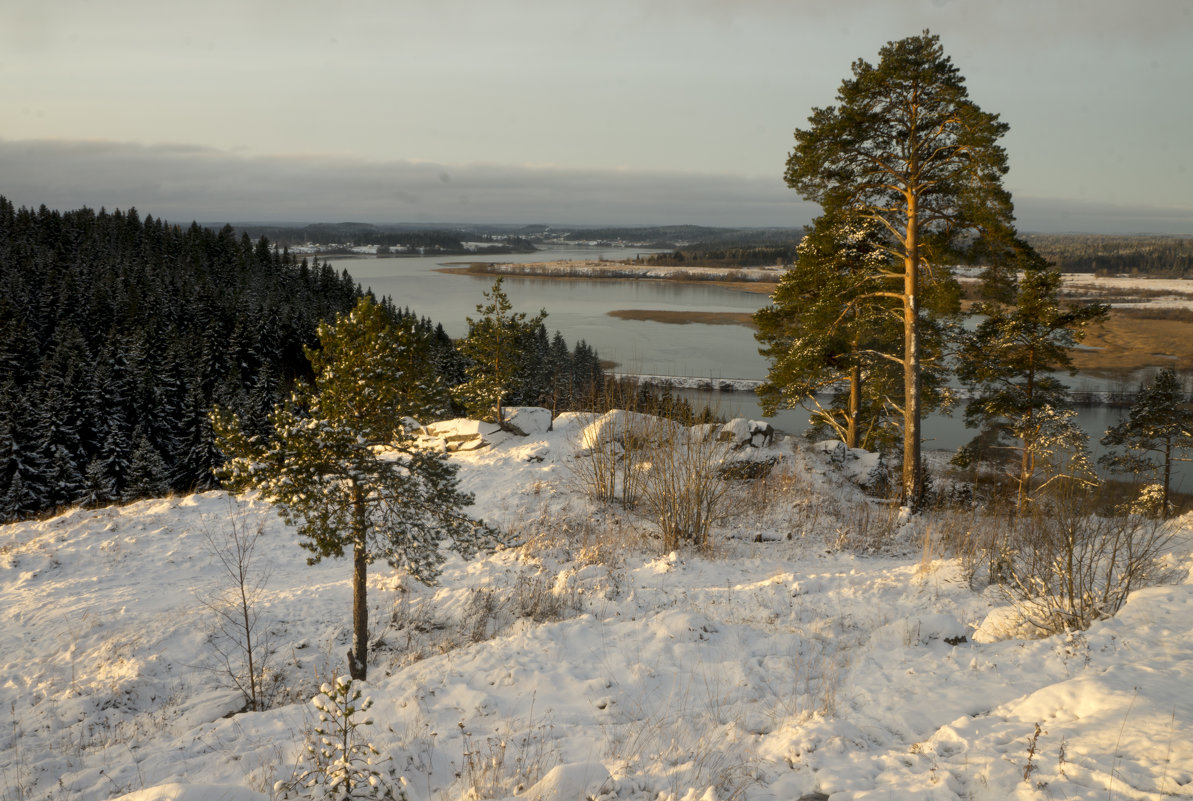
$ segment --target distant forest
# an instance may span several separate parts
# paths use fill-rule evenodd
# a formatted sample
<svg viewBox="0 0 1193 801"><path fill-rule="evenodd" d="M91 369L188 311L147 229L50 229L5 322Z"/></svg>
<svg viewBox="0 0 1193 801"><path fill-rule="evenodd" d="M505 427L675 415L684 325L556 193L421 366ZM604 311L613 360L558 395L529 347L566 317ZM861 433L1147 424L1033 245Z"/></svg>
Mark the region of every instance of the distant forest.
<svg viewBox="0 0 1193 801"><path fill-rule="evenodd" d="M373 224L345 222L341 223L321 223L297 226L273 225L241 225L236 229L254 239L264 237L283 248L309 243L352 245L376 245L380 247L420 250L447 255L471 253L464 242L484 242L489 253L535 252L536 247L530 240L516 235L503 235L447 228L430 228L410 229L405 226L378 226Z"/></svg>
<svg viewBox="0 0 1193 801"><path fill-rule="evenodd" d="M311 372L302 346L315 346L317 323L352 308L362 291L346 271L337 273L327 262L299 260L264 237L255 241L231 228L182 227L130 211L19 209L0 196L0 520L19 519L71 504L100 504L213 486L212 471L218 460L207 415L215 403L238 412L250 431L266 433L268 413L296 381L309 379ZM579 405L605 377L597 354L583 341L570 350L560 333L551 338L540 325L510 405L546 405L561 410ZM432 359L448 387L463 380L467 363L441 325L380 299L393 318L413 322L424 337Z"/></svg>
<svg viewBox="0 0 1193 801"><path fill-rule="evenodd" d="M1131 274L1170 278L1193 278L1193 239L1163 236L1135 236L1030 234L1024 238L1043 256L1064 272L1078 272L1110 275Z"/></svg>
<svg viewBox="0 0 1193 801"><path fill-rule="evenodd" d="M1024 237L1043 256L1063 272L1091 273L1111 275L1123 274L1171 278L1193 278L1193 239L1164 236L1123 236L1072 234L1029 234ZM793 263L802 233L788 229L776 229L759 232L739 231L736 240L731 232L736 229L693 229L689 235L716 230L715 235L643 259L649 264L670 266L699 265L714 267L753 267Z"/></svg>
<svg viewBox="0 0 1193 801"><path fill-rule="evenodd" d="M730 247L706 246L695 248L677 250L667 253L653 254L644 259L644 263L655 266L697 266L743 268L766 266L781 266L793 263L796 259L798 242L785 245L742 247Z"/></svg>
<svg viewBox="0 0 1193 801"><path fill-rule="evenodd" d="M624 242L643 247L672 250L686 254L692 254L770 246L793 247L802 237L802 228L724 228L688 225L585 228L578 227L557 235L567 241L607 243Z"/></svg>
<svg viewBox="0 0 1193 801"><path fill-rule="evenodd" d="M668 251L643 258L646 263L659 266L704 266L728 268L742 268L791 264L804 231L798 228L742 228L687 225L553 228L545 225L511 226L449 226L377 225L347 222L304 225L240 225L235 228L255 240L263 236L282 248L308 242L365 245L423 250L443 254L468 254L464 242L486 242L490 253L529 252L563 242L624 243ZM1024 236L1038 252L1064 272L1146 275L1156 277L1193 277L1193 239L1167 236L1122 236L1087 234L1028 234Z"/></svg>

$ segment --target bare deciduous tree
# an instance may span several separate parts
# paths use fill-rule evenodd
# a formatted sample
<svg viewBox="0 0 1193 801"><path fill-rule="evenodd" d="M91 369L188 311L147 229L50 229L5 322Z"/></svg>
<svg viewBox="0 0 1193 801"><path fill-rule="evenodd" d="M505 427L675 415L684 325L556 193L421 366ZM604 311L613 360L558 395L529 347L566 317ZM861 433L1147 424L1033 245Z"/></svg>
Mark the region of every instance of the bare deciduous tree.
<svg viewBox="0 0 1193 801"><path fill-rule="evenodd" d="M216 530L204 524L202 531L209 553L219 565L222 579L221 588L206 596L200 596L200 601L213 615L216 625L210 642L223 671L243 696L247 711L261 711L268 707L265 679L270 652L267 632L260 625L259 602L270 575L270 569L256 558L256 548L264 535L264 517L252 515L230 496L226 524Z"/></svg>

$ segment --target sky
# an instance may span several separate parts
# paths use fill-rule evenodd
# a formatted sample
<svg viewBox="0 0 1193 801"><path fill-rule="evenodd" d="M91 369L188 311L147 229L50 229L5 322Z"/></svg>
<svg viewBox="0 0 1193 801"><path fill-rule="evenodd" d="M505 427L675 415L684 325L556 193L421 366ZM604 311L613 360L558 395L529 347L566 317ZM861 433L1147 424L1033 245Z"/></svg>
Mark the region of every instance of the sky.
<svg viewBox="0 0 1193 801"><path fill-rule="evenodd" d="M137 0L3 0L0 11L0 195L24 206L129 208L176 222L321 221L800 226L818 213L781 180L795 131L815 107L830 105L856 58L874 62L883 43L931 29L966 80L972 101L1009 124L1007 177L1021 231L1193 234L1193 2L1178 0L862 0L819 2L796 0L224 0L174 4Z"/></svg>

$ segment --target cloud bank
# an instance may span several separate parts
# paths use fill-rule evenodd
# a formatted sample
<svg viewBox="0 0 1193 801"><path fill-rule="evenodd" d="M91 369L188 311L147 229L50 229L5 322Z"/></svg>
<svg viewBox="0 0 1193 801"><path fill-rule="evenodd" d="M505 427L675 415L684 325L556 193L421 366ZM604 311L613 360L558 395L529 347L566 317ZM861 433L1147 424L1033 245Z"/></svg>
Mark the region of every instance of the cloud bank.
<svg viewBox="0 0 1193 801"><path fill-rule="evenodd" d="M650 224L672 223L799 226L816 215L816 206L802 202L776 178L771 180L733 176L486 165L448 165L421 162L369 162L346 157L312 156L243 157L223 151L185 146L152 146L99 142L0 141L0 192L17 204L65 209L83 206L137 209L174 221L291 221L440 222Z"/></svg>
<svg viewBox="0 0 1193 801"><path fill-rule="evenodd" d="M800 200L780 179L696 173L569 169L545 166L457 165L400 161L378 162L329 155L244 156L228 151L184 145L146 145L94 141L0 140L0 193L18 205L66 210L81 207L130 208L178 223L359 221L379 223L414 222L593 224L689 224L747 226L802 226L818 214L818 206ZM1141 208L1019 197L1019 224L1024 231L1193 234L1193 209Z"/></svg>

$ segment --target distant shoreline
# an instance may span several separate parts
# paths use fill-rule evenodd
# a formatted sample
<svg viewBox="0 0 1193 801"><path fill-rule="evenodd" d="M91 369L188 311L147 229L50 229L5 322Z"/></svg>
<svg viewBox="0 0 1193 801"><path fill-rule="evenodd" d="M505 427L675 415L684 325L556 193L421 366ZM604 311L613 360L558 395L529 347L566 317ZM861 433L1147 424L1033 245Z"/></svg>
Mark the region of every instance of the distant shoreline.
<svg viewBox="0 0 1193 801"><path fill-rule="evenodd" d="M770 294L782 274L782 268L720 268L693 266L687 267L659 267L627 262L589 261L561 261L518 263L496 263L478 262L436 268L438 272L462 275L484 275L569 280L652 280L702 284L713 283L726 288L760 294Z"/></svg>
<svg viewBox="0 0 1193 801"><path fill-rule="evenodd" d="M1095 300L1111 303L1112 309L1106 321L1087 330L1082 348L1071 350L1074 365L1081 373L1110 378L1129 377L1141 368L1170 366L1182 371L1193 370L1193 355L1186 345L1193 337L1193 310L1188 309L1190 292L1179 290L1187 285L1179 281L1175 286L1151 284L1145 279L1127 282L1066 275L1069 291L1077 290L1081 300ZM617 261L553 261L524 263L462 263L436 268L443 273L480 276L484 275L563 280L632 281L667 281L718 286L758 294L771 294L783 272L783 267L739 269L691 266L664 267ZM629 309L608 311L614 319L645 320L668 324L727 324L753 328L749 313ZM1145 302L1136 304L1127 301L1147 298L1154 293L1175 296L1185 308L1159 308Z"/></svg>

